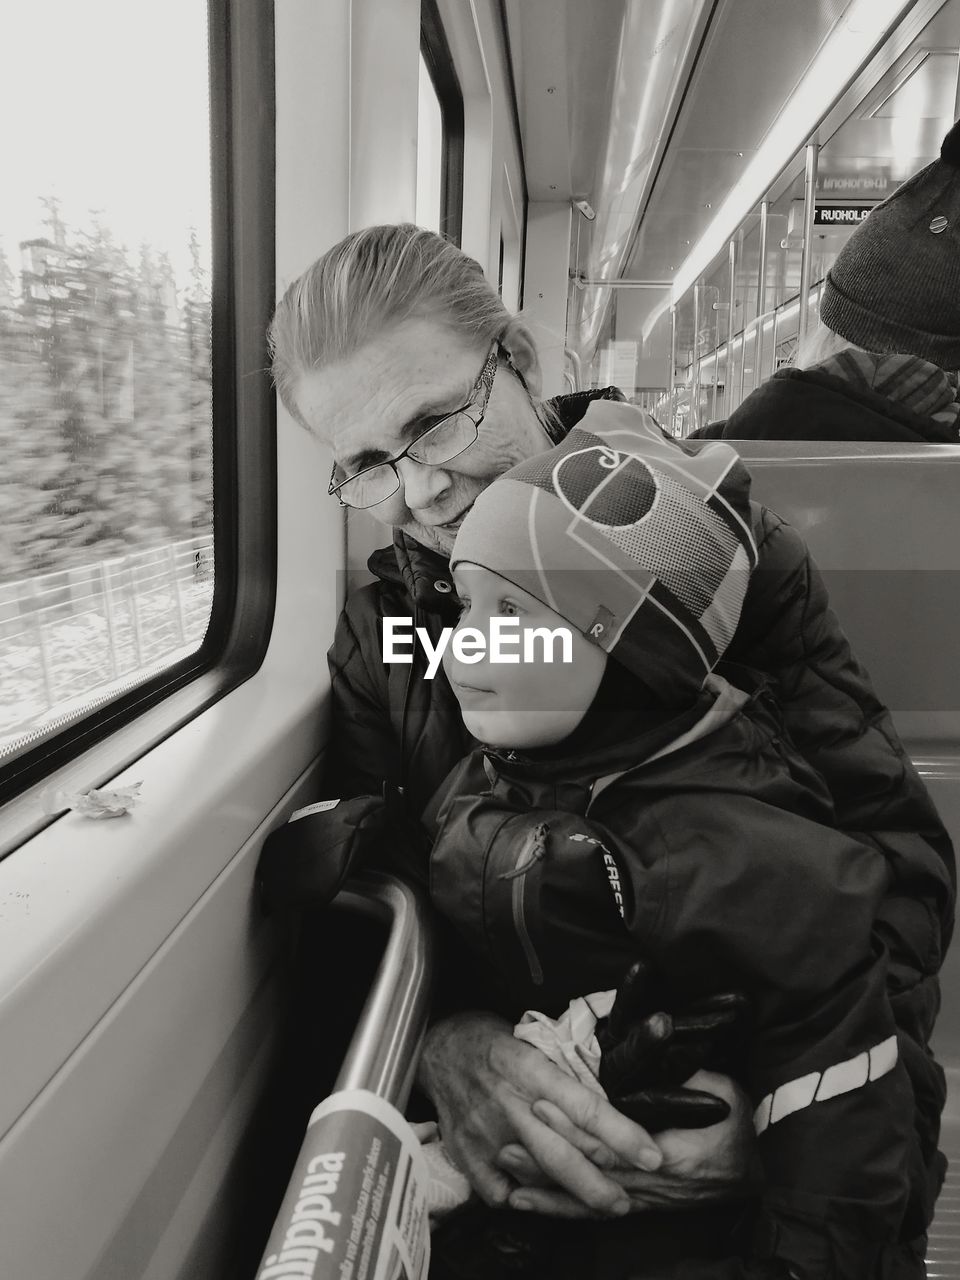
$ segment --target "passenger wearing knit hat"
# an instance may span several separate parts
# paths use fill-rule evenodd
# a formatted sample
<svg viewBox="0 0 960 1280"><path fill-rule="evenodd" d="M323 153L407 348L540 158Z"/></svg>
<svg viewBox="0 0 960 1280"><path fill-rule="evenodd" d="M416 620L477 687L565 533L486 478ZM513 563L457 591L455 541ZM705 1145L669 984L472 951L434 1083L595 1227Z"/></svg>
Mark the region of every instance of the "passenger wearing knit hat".
<svg viewBox="0 0 960 1280"><path fill-rule="evenodd" d="M653 420L630 405L596 405L560 445L509 470L481 493L459 531L451 559L453 570L465 562L485 567L532 596L640 678L649 689L674 705L692 702L732 639L757 553L749 520L750 476L732 447L716 442L694 453L667 439Z"/></svg>
<svg viewBox="0 0 960 1280"><path fill-rule="evenodd" d="M901 185L852 232L826 276L817 324L800 345L793 366L780 369L745 398L725 422L704 427L693 433L707 438L953 444L960 442L960 405L957 372L960 368L960 121L945 137L939 157Z"/></svg>
<svg viewBox="0 0 960 1280"><path fill-rule="evenodd" d="M944 139L939 158L915 174L875 208L845 243L827 276L820 311L821 321L839 336L870 352L912 354L948 370L960 369L960 122L956 123Z"/></svg>

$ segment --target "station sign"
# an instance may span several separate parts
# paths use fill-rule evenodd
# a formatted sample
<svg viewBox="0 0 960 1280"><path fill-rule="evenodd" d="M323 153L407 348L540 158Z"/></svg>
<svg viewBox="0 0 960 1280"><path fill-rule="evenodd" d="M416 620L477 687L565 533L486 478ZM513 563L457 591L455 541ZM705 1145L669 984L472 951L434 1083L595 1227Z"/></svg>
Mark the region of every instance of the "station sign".
<svg viewBox="0 0 960 1280"><path fill-rule="evenodd" d="M815 204L814 219L814 226L855 226L862 223L876 204L872 203L845 204L819 203Z"/></svg>
<svg viewBox="0 0 960 1280"><path fill-rule="evenodd" d="M894 184L889 174L881 173L825 173L821 171L818 175L817 184L817 195L835 199L881 199L892 191Z"/></svg>

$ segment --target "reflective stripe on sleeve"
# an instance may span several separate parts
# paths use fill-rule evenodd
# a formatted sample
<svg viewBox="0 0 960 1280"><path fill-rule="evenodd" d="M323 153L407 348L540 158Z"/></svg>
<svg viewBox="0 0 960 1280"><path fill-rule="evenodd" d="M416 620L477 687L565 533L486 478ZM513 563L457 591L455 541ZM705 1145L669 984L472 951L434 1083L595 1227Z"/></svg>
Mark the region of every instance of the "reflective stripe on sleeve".
<svg viewBox="0 0 960 1280"><path fill-rule="evenodd" d="M898 1060L897 1036L892 1035L883 1041L850 1059L833 1065L822 1072L813 1072L781 1085L762 1099L754 1114L754 1125L758 1136L768 1127L787 1116L812 1105L860 1088L890 1072Z"/></svg>

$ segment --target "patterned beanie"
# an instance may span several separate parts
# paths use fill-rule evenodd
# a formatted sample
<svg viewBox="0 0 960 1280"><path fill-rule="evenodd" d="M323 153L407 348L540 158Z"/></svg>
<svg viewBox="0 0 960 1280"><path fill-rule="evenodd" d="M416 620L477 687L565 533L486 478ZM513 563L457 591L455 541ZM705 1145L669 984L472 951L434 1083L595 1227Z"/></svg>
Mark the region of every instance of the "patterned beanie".
<svg viewBox="0 0 960 1280"><path fill-rule="evenodd" d="M911 354L932 362L946 370L960 369L960 121L945 137L939 158L918 172L873 209L847 240L827 275L820 311L821 322L840 336L870 352Z"/></svg>
<svg viewBox="0 0 960 1280"><path fill-rule="evenodd" d="M649 415L627 404L596 402L561 444L510 469L481 492L458 532L450 563L470 562L491 570L541 601L643 680L652 691L667 700L695 695L726 649L736 629L751 570L758 560L749 507L750 475L731 446L715 441L694 452L668 439Z"/></svg>

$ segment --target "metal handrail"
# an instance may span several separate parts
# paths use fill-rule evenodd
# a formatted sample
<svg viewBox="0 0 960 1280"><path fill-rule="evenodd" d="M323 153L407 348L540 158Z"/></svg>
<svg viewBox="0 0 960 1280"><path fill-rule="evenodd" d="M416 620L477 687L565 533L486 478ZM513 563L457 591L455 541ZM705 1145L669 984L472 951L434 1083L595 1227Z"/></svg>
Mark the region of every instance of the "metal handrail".
<svg viewBox="0 0 960 1280"><path fill-rule="evenodd" d="M336 908L361 912L390 924L390 930L381 961L333 1089L367 1089L402 1109L409 1096L429 1013L433 954L432 933L425 901L419 892L391 875L369 871L350 879L332 904Z"/></svg>
<svg viewBox="0 0 960 1280"><path fill-rule="evenodd" d="M412 1084L429 1011L432 961L432 936L425 900L419 892L388 874L367 872L349 880L331 904L338 909L359 912L389 923L389 932L382 958L334 1086L334 1091L368 1089L399 1109L406 1103ZM316 1153L317 1129L308 1127L258 1268L273 1276L278 1270L276 1263L289 1243L287 1235L299 1194L303 1194L304 1170L313 1171ZM278 1268L291 1275L297 1267ZM331 1220L339 1222L339 1211Z"/></svg>
<svg viewBox="0 0 960 1280"><path fill-rule="evenodd" d="M572 388L572 392L579 392L582 388L582 366L581 359L578 353L569 347L564 346L564 356L570 361L573 371L572 379L574 384Z"/></svg>

